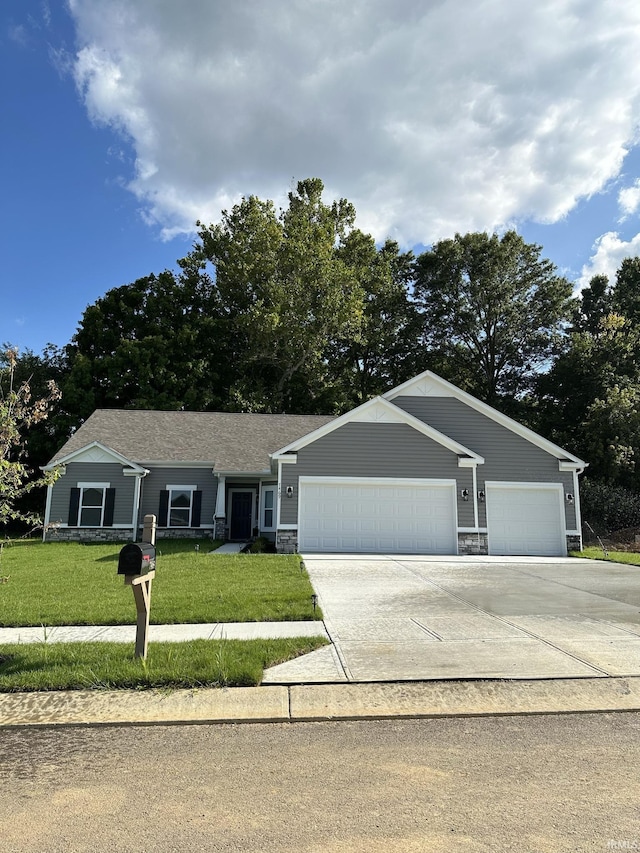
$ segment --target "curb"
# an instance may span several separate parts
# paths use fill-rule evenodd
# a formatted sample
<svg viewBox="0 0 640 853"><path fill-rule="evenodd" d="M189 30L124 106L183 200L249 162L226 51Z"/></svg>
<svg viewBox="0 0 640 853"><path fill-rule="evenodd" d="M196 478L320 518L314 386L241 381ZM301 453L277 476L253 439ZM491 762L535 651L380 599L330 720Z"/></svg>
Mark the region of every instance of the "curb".
<svg viewBox="0 0 640 853"><path fill-rule="evenodd" d="M611 712L640 710L640 677L513 681L362 683L159 691L71 691L0 694L0 727L45 726L167 725L205 723L251 723L381 719L393 718L408 719L446 717Z"/></svg>

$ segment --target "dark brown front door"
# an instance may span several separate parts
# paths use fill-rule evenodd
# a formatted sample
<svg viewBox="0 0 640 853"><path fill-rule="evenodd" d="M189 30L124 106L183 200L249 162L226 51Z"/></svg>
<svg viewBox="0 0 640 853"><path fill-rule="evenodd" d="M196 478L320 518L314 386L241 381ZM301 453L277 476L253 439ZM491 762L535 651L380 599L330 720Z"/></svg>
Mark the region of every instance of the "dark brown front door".
<svg viewBox="0 0 640 853"><path fill-rule="evenodd" d="M229 535L231 540L247 540L251 537L252 529L253 492L249 491L235 491L231 493L231 511L230 530Z"/></svg>

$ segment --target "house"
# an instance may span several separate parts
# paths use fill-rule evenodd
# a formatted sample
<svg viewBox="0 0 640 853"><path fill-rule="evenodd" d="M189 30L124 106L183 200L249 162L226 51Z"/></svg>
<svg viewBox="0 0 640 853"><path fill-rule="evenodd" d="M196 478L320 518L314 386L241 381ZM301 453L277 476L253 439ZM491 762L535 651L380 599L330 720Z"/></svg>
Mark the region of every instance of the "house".
<svg viewBox="0 0 640 853"><path fill-rule="evenodd" d="M158 515L158 537L212 536L241 542L259 533L275 540L279 551L557 556L582 546L578 476L588 464L429 371L337 418L317 416L115 410L97 410L59 451L45 468L61 467L63 474L48 491L44 533L48 540L127 540L138 537L144 514Z"/></svg>

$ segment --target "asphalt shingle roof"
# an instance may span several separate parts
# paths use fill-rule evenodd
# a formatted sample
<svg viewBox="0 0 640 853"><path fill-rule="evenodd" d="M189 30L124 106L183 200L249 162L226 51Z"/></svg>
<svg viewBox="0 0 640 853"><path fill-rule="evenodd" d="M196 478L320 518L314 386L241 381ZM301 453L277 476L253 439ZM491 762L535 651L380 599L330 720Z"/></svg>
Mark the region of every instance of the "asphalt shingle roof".
<svg viewBox="0 0 640 853"><path fill-rule="evenodd" d="M141 464L148 462L208 462L217 471L256 472L270 469L269 454L333 420L331 416L301 415L133 410L101 410L95 411L54 456L51 463L96 441L118 452L131 461Z"/></svg>

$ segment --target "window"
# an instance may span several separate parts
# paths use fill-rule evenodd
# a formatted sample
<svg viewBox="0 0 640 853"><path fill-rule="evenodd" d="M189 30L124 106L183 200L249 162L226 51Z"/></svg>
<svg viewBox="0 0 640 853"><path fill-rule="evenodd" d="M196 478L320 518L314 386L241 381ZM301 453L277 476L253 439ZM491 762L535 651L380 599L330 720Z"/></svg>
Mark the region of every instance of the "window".
<svg viewBox="0 0 640 853"><path fill-rule="evenodd" d="M109 526L113 524L113 499L111 494L111 502L108 501L109 493L113 493L109 483L78 483L77 492L78 509L76 523L82 527L96 527ZM111 504L110 508L106 506L109 502ZM106 518L107 513L110 517Z"/></svg>
<svg viewBox="0 0 640 853"><path fill-rule="evenodd" d="M275 529L275 500L276 486L270 486L262 488L262 520L261 528L264 530L271 530Z"/></svg>
<svg viewBox="0 0 640 853"><path fill-rule="evenodd" d="M194 492L196 488L195 486L169 486L169 510L168 527L190 527Z"/></svg>
<svg viewBox="0 0 640 853"><path fill-rule="evenodd" d="M159 494L158 527L190 528L201 527L202 492L196 485L182 485L170 484Z"/></svg>

